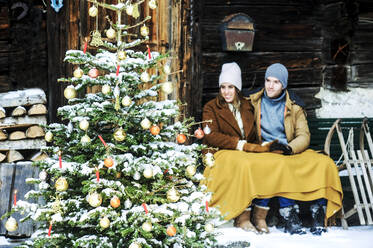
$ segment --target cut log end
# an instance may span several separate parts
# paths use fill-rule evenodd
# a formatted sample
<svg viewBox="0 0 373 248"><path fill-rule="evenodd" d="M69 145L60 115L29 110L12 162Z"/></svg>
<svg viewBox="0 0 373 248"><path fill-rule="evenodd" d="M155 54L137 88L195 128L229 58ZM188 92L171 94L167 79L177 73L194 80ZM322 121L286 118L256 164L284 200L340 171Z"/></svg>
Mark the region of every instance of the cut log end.
<svg viewBox="0 0 373 248"><path fill-rule="evenodd" d="M26 139L26 135L25 132L21 131L16 131L12 132L9 136L9 140L17 140Z"/></svg>
<svg viewBox="0 0 373 248"><path fill-rule="evenodd" d="M45 153L40 151L38 152L31 157L31 161L40 161L44 160L48 158L48 155Z"/></svg>
<svg viewBox="0 0 373 248"><path fill-rule="evenodd" d="M10 162L8 163L19 161L24 159L23 155L19 152L15 150L9 150L7 154L7 162Z"/></svg>
<svg viewBox="0 0 373 248"><path fill-rule="evenodd" d="M47 113L47 109L45 105L43 104L37 104L35 105L34 105L29 109L28 114L29 116L36 115L43 115Z"/></svg>
<svg viewBox="0 0 373 248"><path fill-rule="evenodd" d="M17 107L13 110L11 115L14 117L18 116L22 116L26 114L26 109L24 107L20 106Z"/></svg>
<svg viewBox="0 0 373 248"><path fill-rule="evenodd" d="M6 159L6 155L2 153L0 153L0 163L4 161Z"/></svg>
<svg viewBox="0 0 373 248"><path fill-rule="evenodd" d="M0 119L5 118L6 117L6 113L4 109L0 107Z"/></svg>
<svg viewBox="0 0 373 248"><path fill-rule="evenodd" d="M8 136L3 130L0 130L0 141L5 140L9 137Z"/></svg>
<svg viewBox="0 0 373 248"><path fill-rule="evenodd" d="M29 127L26 131L26 137L31 138L43 137L45 134L45 133L42 127L36 125L34 126Z"/></svg>

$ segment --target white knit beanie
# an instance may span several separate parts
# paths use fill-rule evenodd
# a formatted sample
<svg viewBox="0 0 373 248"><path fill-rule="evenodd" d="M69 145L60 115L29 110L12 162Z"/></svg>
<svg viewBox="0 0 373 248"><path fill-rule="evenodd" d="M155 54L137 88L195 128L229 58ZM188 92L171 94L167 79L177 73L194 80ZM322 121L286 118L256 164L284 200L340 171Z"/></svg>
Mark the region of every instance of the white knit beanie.
<svg viewBox="0 0 373 248"><path fill-rule="evenodd" d="M241 71L240 68L236 62L232 62L230 63L226 63L222 65L222 69L219 78L219 86L220 88L223 83L229 83L233 85L238 89L241 91L242 87Z"/></svg>

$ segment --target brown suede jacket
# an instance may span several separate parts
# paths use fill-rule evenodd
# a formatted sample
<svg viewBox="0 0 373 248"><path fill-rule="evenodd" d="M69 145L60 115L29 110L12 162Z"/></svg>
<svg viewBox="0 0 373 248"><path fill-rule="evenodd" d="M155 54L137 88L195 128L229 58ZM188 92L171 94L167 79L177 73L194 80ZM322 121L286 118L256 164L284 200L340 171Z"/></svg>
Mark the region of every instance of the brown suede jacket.
<svg viewBox="0 0 373 248"><path fill-rule="evenodd" d="M237 122L233 114L230 110L227 104L223 105L219 105L218 96L216 98L210 101L204 106L203 111L203 121L211 120L211 123L204 123L203 126L204 128L207 124L211 130L210 134L205 135L204 140L204 144L213 147L221 149L230 149L235 150L237 146L238 141L242 138L241 132ZM249 143L257 143L256 134L256 130L254 122L254 117L253 113L254 109L250 102L242 97L240 100L241 104L240 106L240 110L245 136L245 140Z"/></svg>
<svg viewBox="0 0 373 248"><path fill-rule="evenodd" d="M305 112L304 112L303 108L298 105L290 99L288 92L286 90L285 115L284 122L285 130L286 138L287 136L288 145L292 148L293 154L301 153L307 149L310 143L310 134ZM255 114L255 122L257 126L257 135L259 138L259 142L261 142L261 131L260 127L261 115L260 113L261 109L261 99L264 92L264 88L262 90L254 94L250 95L251 102L255 109L254 116Z"/></svg>

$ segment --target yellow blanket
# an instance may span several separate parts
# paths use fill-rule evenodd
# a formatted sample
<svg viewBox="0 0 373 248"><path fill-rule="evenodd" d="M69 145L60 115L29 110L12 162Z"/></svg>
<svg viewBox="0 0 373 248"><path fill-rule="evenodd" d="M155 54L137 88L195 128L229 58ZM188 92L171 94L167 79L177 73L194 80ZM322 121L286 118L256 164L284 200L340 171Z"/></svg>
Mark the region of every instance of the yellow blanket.
<svg viewBox="0 0 373 248"><path fill-rule="evenodd" d="M226 220L232 219L240 214L243 210L249 206L254 198L268 198L279 196L302 201L309 201L321 198L328 199L326 217L329 218L341 209L343 194L340 180L336 166L332 159L326 156L309 149L302 153L290 156L286 156L273 153L249 153L240 151L226 150L221 150L214 154L215 162L213 167L206 167L204 173L205 179L201 182L207 185L209 191L213 192L212 198L210 202L210 206L218 207L222 213Z"/></svg>

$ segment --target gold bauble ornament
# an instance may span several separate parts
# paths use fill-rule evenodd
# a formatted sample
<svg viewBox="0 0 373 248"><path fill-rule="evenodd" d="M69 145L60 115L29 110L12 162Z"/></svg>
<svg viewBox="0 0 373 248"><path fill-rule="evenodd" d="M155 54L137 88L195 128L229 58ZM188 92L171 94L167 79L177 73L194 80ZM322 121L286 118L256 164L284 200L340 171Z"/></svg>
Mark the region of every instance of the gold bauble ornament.
<svg viewBox="0 0 373 248"><path fill-rule="evenodd" d="M141 122L140 124L141 126L144 130L149 129L152 123L145 117Z"/></svg>
<svg viewBox="0 0 373 248"><path fill-rule="evenodd" d="M90 143L91 141L90 137L86 134L83 136L82 137L80 141L82 144L82 145L86 145Z"/></svg>
<svg viewBox="0 0 373 248"><path fill-rule="evenodd" d="M76 97L77 93L74 86L71 85L67 87L64 91L64 95L66 99L72 99Z"/></svg>
<svg viewBox="0 0 373 248"><path fill-rule="evenodd" d="M156 0L150 0L148 4L149 8L154 10L155 9L157 8L157 4Z"/></svg>
<svg viewBox="0 0 373 248"><path fill-rule="evenodd" d="M172 82L166 81L168 82L164 82L161 87L162 91L167 94L169 94L173 92L173 86Z"/></svg>
<svg viewBox="0 0 373 248"><path fill-rule="evenodd" d="M50 131L48 131L45 135L44 139L48 142L51 142L53 138L53 133Z"/></svg>
<svg viewBox="0 0 373 248"><path fill-rule="evenodd" d="M131 3L130 5L127 6L126 10L126 14L132 16L134 7Z"/></svg>
<svg viewBox="0 0 373 248"><path fill-rule="evenodd" d="M83 70L82 69L78 67L78 68L74 70L73 75L75 78L81 78L84 74Z"/></svg>
<svg viewBox="0 0 373 248"><path fill-rule="evenodd" d="M18 228L18 224L15 218L11 217L9 217L5 224L5 227L7 231L12 232L16 231Z"/></svg>
<svg viewBox="0 0 373 248"><path fill-rule="evenodd" d="M119 52L118 50L117 56L119 60L123 60L126 59L127 55L125 51L121 50Z"/></svg>
<svg viewBox="0 0 373 248"><path fill-rule="evenodd" d="M152 168L148 167L143 171L143 176L148 179L153 177L154 173Z"/></svg>
<svg viewBox="0 0 373 248"><path fill-rule="evenodd" d="M189 177L191 177L195 175L196 171L196 167L193 165L189 165L186 169L186 175Z"/></svg>
<svg viewBox="0 0 373 248"><path fill-rule="evenodd" d="M124 140L126 136L126 134L122 128L119 128L115 130L113 135L115 140L120 142Z"/></svg>
<svg viewBox="0 0 373 248"><path fill-rule="evenodd" d="M140 31L141 35L145 37L149 35L149 28L147 26L143 25L140 29Z"/></svg>
<svg viewBox="0 0 373 248"><path fill-rule="evenodd" d="M110 220L106 217L103 218L99 220L101 221L99 222L100 226L104 229L108 228L110 225Z"/></svg>
<svg viewBox="0 0 373 248"><path fill-rule="evenodd" d="M62 177L60 177L60 179L59 177L55 183L55 187L57 191L66 191L68 187L69 186L67 181L66 178Z"/></svg>
<svg viewBox="0 0 373 248"><path fill-rule="evenodd" d="M145 71L141 73L140 77L141 81L147 83L145 82L149 82L150 78L149 74Z"/></svg>
<svg viewBox="0 0 373 248"><path fill-rule="evenodd" d="M85 119L84 119L80 121L79 124L79 128L84 131L86 131L89 127L89 122Z"/></svg>
<svg viewBox="0 0 373 248"><path fill-rule="evenodd" d="M101 194L99 194L96 192L92 193L90 193L87 198L88 203L93 207L97 207L101 205L102 203L102 198Z"/></svg>
<svg viewBox="0 0 373 248"><path fill-rule="evenodd" d="M152 230L152 223L150 222L144 222L142 225L142 229L147 232L151 232Z"/></svg>
<svg viewBox="0 0 373 248"><path fill-rule="evenodd" d="M111 92L111 86L107 84L106 84L104 85L103 85L101 90L103 94L107 95L108 94Z"/></svg>
<svg viewBox="0 0 373 248"><path fill-rule="evenodd" d="M205 226L205 231L208 232L212 232L214 229L214 225L211 223L207 223Z"/></svg>
<svg viewBox="0 0 373 248"><path fill-rule="evenodd" d="M141 248L142 247L141 244L140 244L136 242L132 243L131 244L129 247L130 248Z"/></svg>
<svg viewBox="0 0 373 248"><path fill-rule="evenodd" d="M91 6L89 9L89 16L94 17L96 17L98 13L98 10L96 6Z"/></svg>
<svg viewBox="0 0 373 248"><path fill-rule="evenodd" d="M171 202L177 202L180 198L179 192L173 187L172 189L171 187L171 189L167 191L167 199Z"/></svg>
<svg viewBox="0 0 373 248"><path fill-rule="evenodd" d="M111 27L106 31L106 36L110 39L114 39L116 35L116 31Z"/></svg>
<svg viewBox="0 0 373 248"><path fill-rule="evenodd" d="M125 107L127 107L131 105L132 103L132 101L130 97L128 96L124 96L122 99L121 104Z"/></svg>

